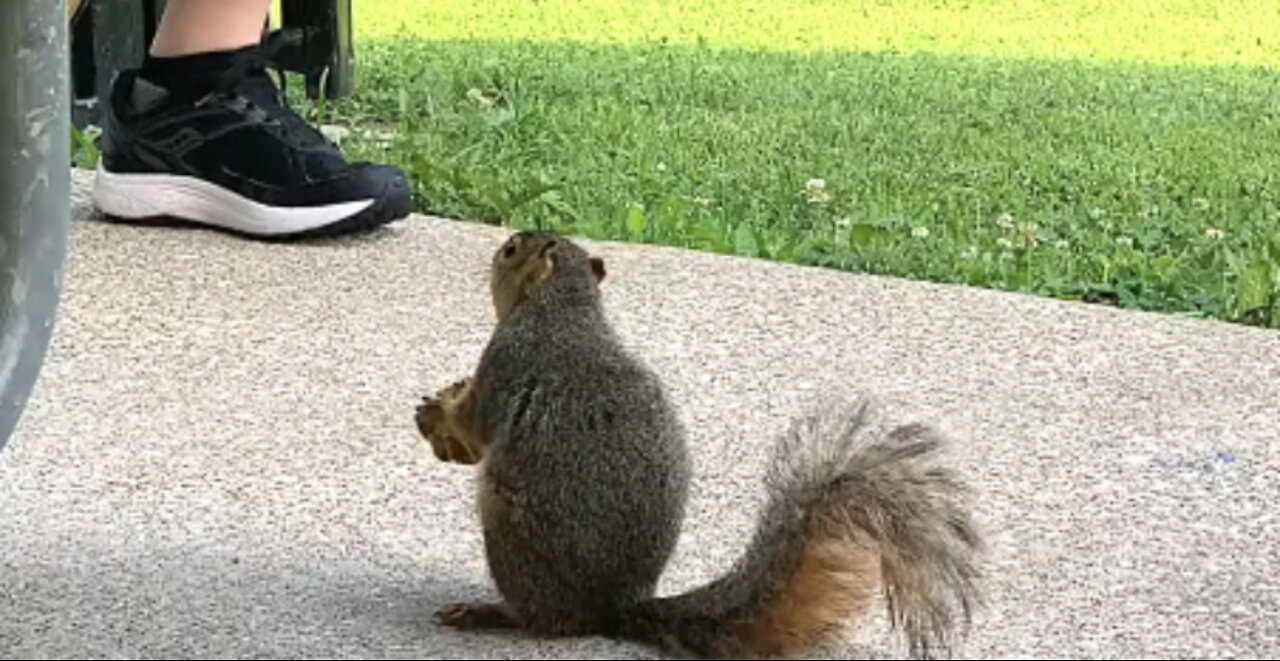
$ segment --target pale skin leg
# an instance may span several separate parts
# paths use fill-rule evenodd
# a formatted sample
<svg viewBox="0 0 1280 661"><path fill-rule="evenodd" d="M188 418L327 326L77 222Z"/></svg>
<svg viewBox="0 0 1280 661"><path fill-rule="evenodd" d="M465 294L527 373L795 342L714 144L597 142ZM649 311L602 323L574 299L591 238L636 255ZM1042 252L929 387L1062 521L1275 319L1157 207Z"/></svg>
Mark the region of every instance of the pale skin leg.
<svg viewBox="0 0 1280 661"><path fill-rule="evenodd" d="M243 48L260 42L263 28L271 7L271 0L170 0L167 4L150 49L152 57L172 57Z"/></svg>

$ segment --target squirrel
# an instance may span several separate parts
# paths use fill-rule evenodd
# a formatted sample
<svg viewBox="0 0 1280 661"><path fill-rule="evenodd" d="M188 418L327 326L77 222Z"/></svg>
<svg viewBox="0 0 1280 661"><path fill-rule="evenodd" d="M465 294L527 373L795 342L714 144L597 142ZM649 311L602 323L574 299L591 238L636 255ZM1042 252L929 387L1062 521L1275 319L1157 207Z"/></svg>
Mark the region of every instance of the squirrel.
<svg viewBox="0 0 1280 661"><path fill-rule="evenodd" d="M454 603L434 613L441 624L460 629L507 629L547 637L598 635L650 645L665 653L704 658L797 658L833 641L840 624L870 612L878 593L884 596L890 625L904 634L911 656L926 658L948 651L980 602L978 558L984 543L962 500L969 490L953 471L930 460L945 440L924 424L884 425L873 422L865 395L797 419L775 444L765 479L768 497L747 550L723 576L681 595L656 597L655 587L677 543L692 472L684 431L657 375L624 348L604 314L599 286L605 275L604 262L564 236L540 230L513 233L492 256L490 286L497 323L473 373L419 402L414 421L440 461L479 466L477 502L489 572L502 598L498 603Z"/></svg>

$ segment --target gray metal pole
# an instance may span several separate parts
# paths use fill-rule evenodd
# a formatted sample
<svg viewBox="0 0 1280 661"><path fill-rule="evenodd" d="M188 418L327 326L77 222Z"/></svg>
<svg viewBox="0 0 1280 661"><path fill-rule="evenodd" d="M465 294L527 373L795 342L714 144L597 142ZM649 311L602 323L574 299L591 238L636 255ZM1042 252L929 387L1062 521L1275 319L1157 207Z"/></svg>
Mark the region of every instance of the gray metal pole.
<svg viewBox="0 0 1280 661"><path fill-rule="evenodd" d="M70 104L68 34L65 0L0 0L0 449L7 442L22 413L42 367L55 322L60 296L70 214Z"/></svg>

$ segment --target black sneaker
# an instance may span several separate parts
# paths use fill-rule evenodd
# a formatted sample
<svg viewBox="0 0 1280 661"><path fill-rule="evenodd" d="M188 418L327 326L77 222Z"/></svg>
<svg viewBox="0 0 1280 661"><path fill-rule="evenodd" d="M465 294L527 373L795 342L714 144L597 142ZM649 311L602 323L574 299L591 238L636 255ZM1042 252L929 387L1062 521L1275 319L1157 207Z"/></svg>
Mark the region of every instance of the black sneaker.
<svg viewBox="0 0 1280 661"><path fill-rule="evenodd" d="M252 49L237 55L230 67L218 77L216 89L197 99L185 100L138 76L139 70L120 72L113 84L111 97L106 103L98 169L92 197L96 207L106 215L127 220L174 218L259 237L290 237L333 234L370 229L409 215L412 197L404 173L394 168L370 163L349 164L335 145L285 106L260 50Z"/></svg>

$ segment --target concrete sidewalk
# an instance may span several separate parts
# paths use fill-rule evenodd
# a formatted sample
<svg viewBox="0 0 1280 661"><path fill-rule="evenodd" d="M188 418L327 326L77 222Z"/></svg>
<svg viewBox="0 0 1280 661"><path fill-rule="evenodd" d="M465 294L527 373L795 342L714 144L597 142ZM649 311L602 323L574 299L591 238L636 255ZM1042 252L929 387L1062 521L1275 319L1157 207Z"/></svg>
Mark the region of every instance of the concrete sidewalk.
<svg viewBox="0 0 1280 661"><path fill-rule="evenodd" d="M0 654L5 657L656 658L647 649L595 639L542 641L441 630L430 613L450 601L492 597L472 508L470 469L437 463L416 436L411 417L417 399L470 370L492 328L484 268L506 230L417 217L365 238L307 245L266 245L200 230L138 228L94 222L75 222L62 316L46 367L17 433L0 456ZM608 264L607 303L621 335L664 377L692 434L696 460L694 494L683 538L660 590L682 590L725 570L746 542L759 500L764 451L791 419L828 390L873 389L909 417L937 423L959 440L954 460L979 488L979 517L991 545L987 599L963 654L973 658L1271 658L1280 652L1280 333L1003 294L786 266L668 249L596 244ZM844 658L901 656L877 620L852 637Z"/></svg>

